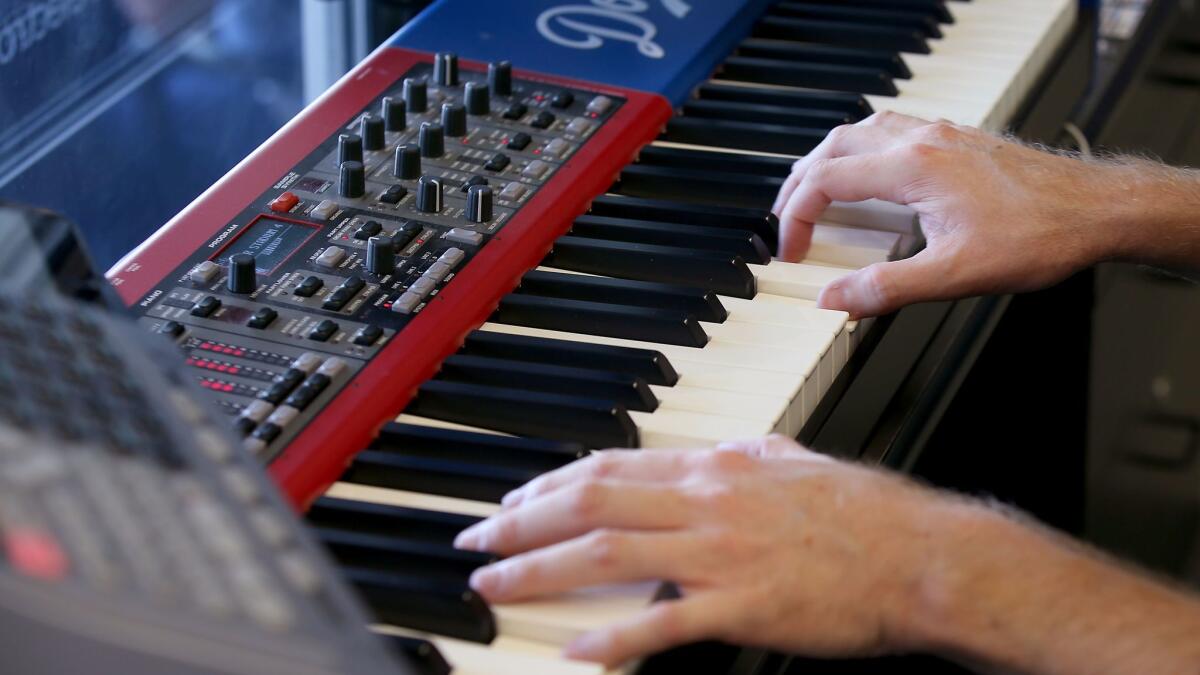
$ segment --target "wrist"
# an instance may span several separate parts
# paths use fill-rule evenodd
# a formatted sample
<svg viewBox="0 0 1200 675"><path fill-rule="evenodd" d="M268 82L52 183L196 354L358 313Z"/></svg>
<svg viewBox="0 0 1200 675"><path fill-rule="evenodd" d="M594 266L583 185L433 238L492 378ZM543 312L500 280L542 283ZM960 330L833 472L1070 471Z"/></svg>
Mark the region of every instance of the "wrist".
<svg viewBox="0 0 1200 675"><path fill-rule="evenodd" d="M1096 206L1094 220L1097 231L1096 261L1114 260L1155 264L1195 266L1200 258L1200 173L1178 169L1140 159L1125 159L1094 172L1093 202Z"/></svg>

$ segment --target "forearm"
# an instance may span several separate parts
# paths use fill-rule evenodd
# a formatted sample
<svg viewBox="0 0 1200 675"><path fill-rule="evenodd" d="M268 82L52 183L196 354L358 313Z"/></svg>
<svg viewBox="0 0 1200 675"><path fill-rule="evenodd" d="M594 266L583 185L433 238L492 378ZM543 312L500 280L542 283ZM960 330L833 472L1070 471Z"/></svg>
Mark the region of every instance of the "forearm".
<svg viewBox="0 0 1200 675"><path fill-rule="evenodd" d="M1088 194L1079 207L1103 233L1104 242L1098 252L1099 258L1144 263L1169 267L1200 269L1200 171L1173 168L1151 161L1132 158L1123 158L1115 160L1098 160L1096 164L1104 168L1091 174Z"/></svg>
<svg viewBox="0 0 1200 675"><path fill-rule="evenodd" d="M950 517L944 554L929 562L910 621L920 646L1008 672L1070 674L1119 673L1200 673L1200 603L1196 598L1130 571L1058 536L980 507L961 507Z"/></svg>

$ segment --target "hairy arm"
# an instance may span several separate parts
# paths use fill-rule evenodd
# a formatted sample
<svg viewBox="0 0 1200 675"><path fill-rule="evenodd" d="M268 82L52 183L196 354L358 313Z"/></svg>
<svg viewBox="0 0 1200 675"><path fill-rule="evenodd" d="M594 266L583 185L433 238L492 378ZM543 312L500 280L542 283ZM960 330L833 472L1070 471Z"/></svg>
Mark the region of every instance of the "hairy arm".
<svg viewBox="0 0 1200 675"><path fill-rule="evenodd" d="M795 164L773 207L781 220L781 258L796 261L809 247L813 225L832 200L849 201L878 198L910 206L917 212L928 243L926 249L910 259L870 266L829 284L819 300L825 307L845 310L858 317L885 313L909 303L991 293L1022 291L1045 287L1103 259L1132 260L1167 266L1200 268L1200 174L1134 158L1082 159L1033 147L967 127L892 114L878 114L861 123L836 128L818 148Z"/></svg>
<svg viewBox="0 0 1200 675"><path fill-rule="evenodd" d="M675 645L708 638L824 657L921 650L939 653L999 671L1065 675L1105 673L1200 673L1200 601L1146 578L999 508L931 490L889 473L837 461L809 452L782 436L725 445L724 449L600 453L538 478L506 497L501 513L463 532L456 542L459 547L496 552L509 557L472 575L471 584L491 602L518 601L583 586L651 579L672 580L683 598L661 602L621 622L582 636L566 648L568 656L612 665Z"/></svg>

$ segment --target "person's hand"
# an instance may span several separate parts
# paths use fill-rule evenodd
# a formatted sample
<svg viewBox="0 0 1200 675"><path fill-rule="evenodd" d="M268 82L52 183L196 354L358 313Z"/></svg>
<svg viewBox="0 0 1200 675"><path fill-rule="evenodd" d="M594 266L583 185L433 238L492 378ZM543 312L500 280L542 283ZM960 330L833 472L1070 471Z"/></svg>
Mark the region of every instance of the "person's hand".
<svg viewBox="0 0 1200 675"><path fill-rule="evenodd" d="M580 637L566 649L567 656L611 665L680 644L711 638L814 655L867 654L913 646L905 628L905 614L914 610L925 570L934 567L932 550L946 535L945 519L938 516L953 502L899 477L811 453L787 438L775 436L760 440L725 444L714 450L605 451L538 478L504 498L502 512L462 532L455 545L511 557L475 572L470 584L490 602L508 602L562 592L576 587L648 580L668 580L678 585L683 598L657 602L629 620Z"/></svg>
<svg viewBox="0 0 1200 675"><path fill-rule="evenodd" d="M827 285L818 300L822 307L847 311L854 317L880 315L914 302L1002 292L1026 291L1047 286L1114 253L1121 223L1114 222L1131 199L1147 198L1131 188L1131 167L1113 162L1086 162L1037 149L971 128L883 112L862 122L834 129L814 151L796 162L772 209L780 219L780 257L791 262L801 259L809 249L813 225L832 201L859 201L873 197L910 206L917 212L928 246L910 259L872 265Z"/></svg>

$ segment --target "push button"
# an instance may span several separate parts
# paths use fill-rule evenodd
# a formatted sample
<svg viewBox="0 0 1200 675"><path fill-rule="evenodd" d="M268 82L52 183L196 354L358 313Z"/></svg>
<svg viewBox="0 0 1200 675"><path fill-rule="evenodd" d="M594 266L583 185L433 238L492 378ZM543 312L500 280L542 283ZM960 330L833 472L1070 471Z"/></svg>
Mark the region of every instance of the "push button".
<svg viewBox="0 0 1200 675"><path fill-rule="evenodd" d="M220 300L213 296L206 296L193 306L190 313L193 316L204 318L209 316L215 312L222 304Z"/></svg>
<svg viewBox="0 0 1200 675"><path fill-rule="evenodd" d="M185 329L184 325L174 321L166 321L159 329L159 333L175 338L176 338L183 334Z"/></svg>
<svg viewBox="0 0 1200 675"><path fill-rule="evenodd" d="M346 256L345 250L336 246L329 246L320 254L316 260L316 264L326 267L332 268L337 266Z"/></svg>
<svg viewBox="0 0 1200 675"><path fill-rule="evenodd" d="M397 204L407 195L407 190L404 186L394 185L386 189L379 197L380 202L393 205Z"/></svg>
<svg viewBox="0 0 1200 675"><path fill-rule="evenodd" d="M354 233L354 238L360 240L366 240L373 236L377 235L383 230L382 226L378 221L372 220L368 220L360 226L358 230Z"/></svg>
<svg viewBox="0 0 1200 675"><path fill-rule="evenodd" d="M502 153L499 153L495 155L485 163L484 168L490 171L499 172L506 168L510 163L510 158Z"/></svg>
<svg viewBox="0 0 1200 675"><path fill-rule="evenodd" d="M352 340L354 344L362 346L371 346L383 335L383 331L379 326L373 325L366 325L356 332Z"/></svg>
<svg viewBox="0 0 1200 675"><path fill-rule="evenodd" d="M556 119L555 115L547 111L541 111L529 122L530 126L540 129L545 129L549 127L554 123Z"/></svg>
<svg viewBox="0 0 1200 675"><path fill-rule="evenodd" d="M308 334L308 339L323 342L328 341L337 331L339 327L337 323L329 319L325 319L312 328Z"/></svg>
<svg viewBox="0 0 1200 675"><path fill-rule="evenodd" d="M564 109L572 104L574 100L574 94L564 90L554 95L549 104L555 108Z"/></svg>
<svg viewBox="0 0 1200 675"><path fill-rule="evenodd" d="M298 196L291 192L284 192L270 202L269 206L272 211L284 213L288 212L298 204L300 200Z"/></svg>
<svg viewBox="0 0 1200 675"><path fill-rule="evenodd" d="M511 137L507 144L508 148L513 150L520 151L525 149L532 142L532 138L529 134L522 132L518 132Z"/></svg>
<svg viewBox="0 0 1200 675"><path fill-rule="evenodd" d="M391 311L402 314L409 314L422 302L422 297L410 291L406 291L393 301L391 307Z"/></svg>
<svg viewBox="0 0 1200 675"><path fill-rule="evenodd" d="M469 188L475 185L479 185L488 186L487 179L482 176L475 175L468 179L463 185L459 191L466 193L469 189Z"/></svg>
<svg viewBox="0 0 1200 675"><path fill-rule="evenodd" d="M349 301L354 295L346 289L339 287L329 294L322 304L322 308L331 311L340 311Z"/></svg>
<svg viewBox="0 0 1200 675"><path fill-rule="evenodd" d="M511 202L516 202L523 198L528 192L528 188L521 184L515 182L508 185L499 192L499 199Z"/></svg>
<svg viewBox="0 0 1200 675"><path fill-rule="evenodd" d="M362 278L354 276L356 277L350 277L344 280L340 286L340 288L345 290L355 295L365 287L366 283Z"/></svg>
<svg viewBox="0 0 1200 675"><path fill-rule="evenodd" d="M534 160L527 165L521 174L524 177L539 180L543 179L551 169L551 165L540 160Z"/></svg>
<svg viewBox="0 0 1200 675"><path fill-rule="evenodd" d="M323 200L310 211L309 215L314 218L324 220L330 219L339 209L338 203L332 200Z"/></svg>
<svg viewBox="0 0 1200 675"><path fill-rule="evenodd" d="M449 241L476 246L482 243L483 235L477 232L461 228L454 228L446 232L445 238Z"/></svg>
<svg viewBox="0 0 1200 675"><path fill-rule="evenodd" d="M527 106L521 103L514 103L507 108L502 114L505 119L512 120L518 120L526 114L528 110Z"/></svg>
<svg viewBox="0 0 1200 675"><path fill-rule="evenodd" d="M543 154L556 159L560 159L568 153L571 147L569 143L559 138L556 138L547 143L543 150Z"/></svg>
<svg viewBox="0 0 1200 675"><path fill-rule="evenodd" d="M613 100L606 96L601 95L594 98L590 101L585 108L586 112L597 115L603 115L611 109L613 104Z"/></svg>
<svg viewBox="0 0 1200 675"><path fill-rule="evenodd" d="M278 316L278 312L270 307L262 307L248 320L246 325L251 328L258 329L266 329Z"/></svg>
<svg viewBox="0 0 1200 675"><path fill-rule="evenodd" d="M293 293L298 296L307 298L312 296L323 287L324 281L320 277L314 276L308 276L294 289Z"/></svg>
<svg viewBox="0 0 1200 675"><path fill-rule="evenodd" d="M214 280L220 270L220 265L211 261L205 261L198 264L189 274L190 281L203 284L209 283Z"/></svg>
<svg viewBox="0 0 1200 675"><path fill-rule="evenodd" d="M568 123L565 129L566 133L577 136L583 136L590 132L594 126L593 123L583 118L577 118Z"/></svg>

